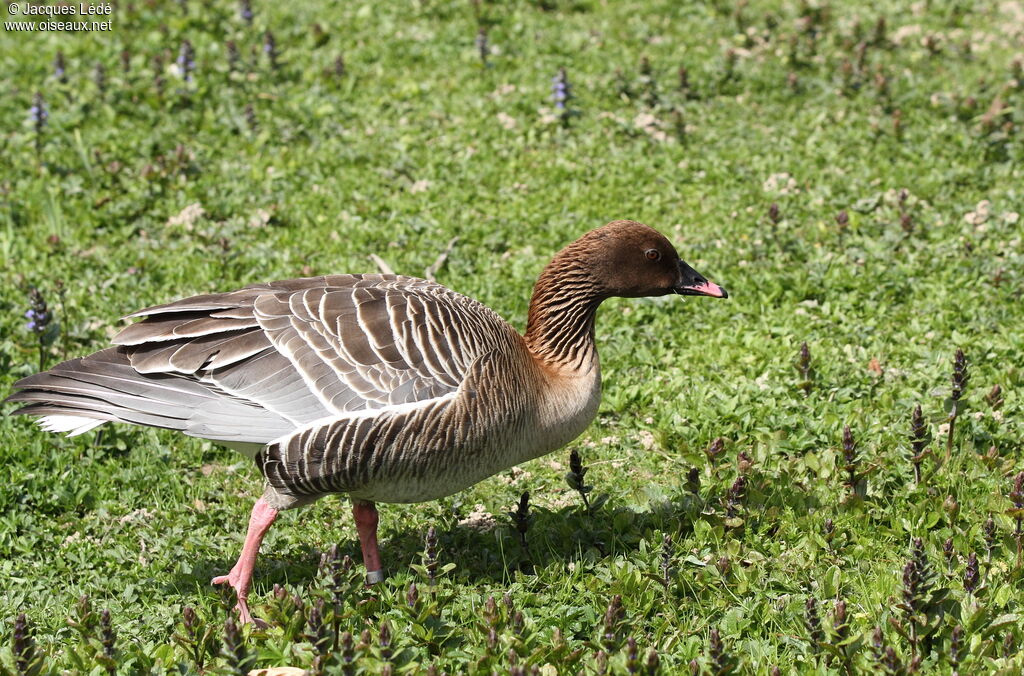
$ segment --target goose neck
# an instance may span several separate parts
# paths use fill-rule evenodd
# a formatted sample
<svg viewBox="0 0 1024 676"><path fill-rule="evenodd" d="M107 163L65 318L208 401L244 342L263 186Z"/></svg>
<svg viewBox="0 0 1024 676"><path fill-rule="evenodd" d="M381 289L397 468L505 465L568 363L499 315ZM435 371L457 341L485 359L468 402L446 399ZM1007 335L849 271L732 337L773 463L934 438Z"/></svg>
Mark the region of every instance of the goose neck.
<svg viewBox="0 0 1024 676"><path fill-rule="evenodd" d="M535 286L530 305L525 339L527 346L536 360L548 365L575 370L588 370L596 360L596 350L594 340L594 322L597 308L605 297L589 270L562 257L557 257L545 269Z"/></svg>

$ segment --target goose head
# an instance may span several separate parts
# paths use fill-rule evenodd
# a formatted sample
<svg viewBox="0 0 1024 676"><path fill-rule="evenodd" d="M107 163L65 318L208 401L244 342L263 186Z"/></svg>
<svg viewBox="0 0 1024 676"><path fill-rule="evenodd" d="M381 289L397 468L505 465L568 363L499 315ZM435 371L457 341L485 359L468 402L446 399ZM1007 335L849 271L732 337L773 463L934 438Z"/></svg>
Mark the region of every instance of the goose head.
<svg viewBox="0 0 1024 676"><path fill-rule="evenodd" d="M705 296L720 298L728 298L726 290L707 279L682 260L673 246L662 234L650 227L634 221L622 220L612 222L587 234L578 241L580 262L591 268L594 282L601 286L602 296L635 297L660 296L675 293L682 295Z"/></svg>

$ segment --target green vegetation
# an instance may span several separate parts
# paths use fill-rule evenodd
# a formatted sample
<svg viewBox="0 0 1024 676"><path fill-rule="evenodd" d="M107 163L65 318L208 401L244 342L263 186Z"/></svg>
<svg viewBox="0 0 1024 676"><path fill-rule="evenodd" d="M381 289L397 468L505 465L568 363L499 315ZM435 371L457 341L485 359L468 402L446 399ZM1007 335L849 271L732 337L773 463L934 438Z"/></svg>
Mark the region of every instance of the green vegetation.
<svg viewBox="0 0 1024 676"><path fill-rule="evenodd" d="M609 301L597 319L606 393L597 423L571 447L581 456L571 469L568 448L437 503L382 507L382 548L390 578L368 591L342 557L359 554L346 501L332 498L283 516L265 541L250 601L272 628L236 636L211 578L233 564L260 481L252 463L218 446L161 431L115 426L70 439L44 433L22 417L0 421L0 670L27 673L131 673L290 666L340 673L597 673L645 669L655 653L662 673L861 673L1021 673L1024 657L1020 470L1024 263L1021 220L1024 147L1023 7L1020 2L823 3L542 0L536 2L254 3L250 25L234 1L116 4L110 33L0 33L0 148L0 394L40 365L102 348L127 312L178 297L289 276L377 270L372 253L401 273L421 275L449 250L436 279L486 303L522 329L532 281L554 251L583 232L614 218L636 218L665 232L693 266L731 291L730 301L682 298ZM950 383L957 348L966 356L958 403ZM527 517L512 517L524 490L531 494ZM423 536L436 528L432 559Z"/></svg>

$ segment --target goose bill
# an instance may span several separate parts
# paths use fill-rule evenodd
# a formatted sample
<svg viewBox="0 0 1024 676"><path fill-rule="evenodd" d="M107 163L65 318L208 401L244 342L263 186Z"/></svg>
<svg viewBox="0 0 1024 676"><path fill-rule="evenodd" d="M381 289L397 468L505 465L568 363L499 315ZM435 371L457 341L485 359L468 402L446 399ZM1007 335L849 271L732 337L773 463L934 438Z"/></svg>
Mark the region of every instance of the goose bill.
<svg viewBox="0 0 1024 676"><path fill-rule="evenodd" d="M679 271L679 282L673 289L676 293L683 295L706 296L720 298L729 298L726 290L714 283L709 281L681 259L678 263Z"/></svg>
<svg viewBox="0 0 1024 676"><path fill-rule="evenodd" d="M676 287L675 292L681 295L706 296L718 298L728 298L728 293L725 289L714 283L709 281L704 282L691 285Z"/></svg>

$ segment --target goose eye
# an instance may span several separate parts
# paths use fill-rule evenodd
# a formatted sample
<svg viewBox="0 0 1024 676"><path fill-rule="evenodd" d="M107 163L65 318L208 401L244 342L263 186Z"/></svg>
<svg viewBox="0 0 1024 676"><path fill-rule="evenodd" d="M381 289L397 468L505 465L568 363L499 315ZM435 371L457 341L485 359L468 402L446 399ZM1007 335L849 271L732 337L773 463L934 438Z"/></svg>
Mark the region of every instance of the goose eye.
<svg viewBox="0 0 1024 676"><path fill-rule="evenodd" d="M645 255L648 260L655 261L660 260L662 254L656 249L649 249L645 251Z"/></svg>

